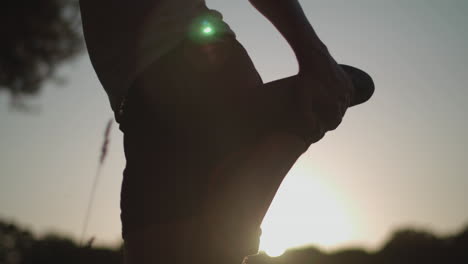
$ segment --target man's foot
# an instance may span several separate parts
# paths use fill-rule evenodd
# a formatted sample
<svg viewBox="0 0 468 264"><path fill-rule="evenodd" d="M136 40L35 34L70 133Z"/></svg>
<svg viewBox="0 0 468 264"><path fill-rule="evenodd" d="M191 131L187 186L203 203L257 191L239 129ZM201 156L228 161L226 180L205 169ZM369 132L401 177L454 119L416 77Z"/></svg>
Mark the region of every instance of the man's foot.
<svg viewBox="0 0 468 264"><path fill-rule="evenodd" d="M354 93L351 99L350 107L356 105L361 104L369 100L372 96L374 92L375 88L373 80L367 73L361 70L351 66L347 65L340 64L343 70L347 73L353 84L354 88Z"/></svg>

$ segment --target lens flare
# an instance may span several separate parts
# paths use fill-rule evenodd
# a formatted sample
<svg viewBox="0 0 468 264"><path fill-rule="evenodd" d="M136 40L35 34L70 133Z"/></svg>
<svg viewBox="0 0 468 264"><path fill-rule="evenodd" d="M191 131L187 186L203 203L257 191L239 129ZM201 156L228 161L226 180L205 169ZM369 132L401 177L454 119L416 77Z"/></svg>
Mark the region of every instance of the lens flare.
<svg viewBox="0 0 468 264"><path fill-rule="evenodd" d="M202 23L202 27L201 30L204 35L207 36L213 35L215 32L214 28L211 23L207 21L203 21Z"/></svg>
<svg viewBox="0 0 468 264"><path fill-rule="evenodd" d="M210 26L206 27L203 29L203 33L208 34L212 33L213 31L212 27L208 27Z"/></svg>

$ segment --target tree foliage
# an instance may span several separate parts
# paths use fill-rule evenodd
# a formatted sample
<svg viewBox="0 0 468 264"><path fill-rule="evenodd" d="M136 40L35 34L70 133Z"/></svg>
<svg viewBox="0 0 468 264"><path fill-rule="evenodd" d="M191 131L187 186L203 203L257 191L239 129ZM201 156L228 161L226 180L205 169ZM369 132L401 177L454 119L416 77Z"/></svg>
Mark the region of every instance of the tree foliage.
<svg viewBox="0 0 468 264"><path fill-rule="evenodd" d="M72 58L84 48L82 35L78 1L74 0L42 0L38 1L22 0L3 0L0 10L0 91L5 90L15 98L24 95L35 95L40 91L44 81L53 77L58 65L63 62Z"/></svg>

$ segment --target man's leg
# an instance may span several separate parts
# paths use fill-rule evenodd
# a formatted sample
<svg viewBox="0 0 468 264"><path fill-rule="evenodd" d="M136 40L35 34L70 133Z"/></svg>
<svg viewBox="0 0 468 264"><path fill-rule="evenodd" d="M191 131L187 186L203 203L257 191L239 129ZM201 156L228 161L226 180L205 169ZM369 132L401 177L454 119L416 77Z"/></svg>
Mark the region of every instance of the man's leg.
<svg viewBox="0 0 468 264"><path fill-rule="evenodd" d="M239 213L233 218L222 218L223 222L216 222L216 215L227 215L227 210L223 209L210 216L204 209L201 200L209 202L208 207L213 208L213 190L205 189L208 176L219 161L241 145L251 140L250 130L243 129L244 121L236 118L236 111L240 108L239 91L251 90L260 85L261 81L247 54L233 38L207 49L186 42L156 62L140 76L132 89L134 96L129 98L123 126L128 173L124 177L122 193L122 226L126 230L125 243L127 264L160 263L169 263L240 264L245 255L250 254L250 242L258 243L258 226L239 226L237 217L242 218ZM210 56L222 53L223 62L214 65L205 59ZM231 239L225 239L231 234Z"/></svg>
<svg viewBox="0 0 468 264"><path fill-rule="evenodd" d="M306 131L311 129L302 118L301 110L295 102L296 95L295 84L298 76L292 76L256 87L247 91L245 97L246 99L242 115L246 119L254 119L245 122L252 125L254 129L261 130L255 140L231 153L215 168L210 176L212 189L218 191L211 193L211 198L206 205L214 213L211 219L215 225L226 226L225 230L237 225L248 233L254 234L259 229L263 219L279 187L284 178L300 156L306 151L309 145L302 136L317 131ZM246 235L243 243L252 245L251 249L255 250L256 238ZM255 251L250 251L249 254L255 254ZM235 229L230 232L236 233Z"/></svg>

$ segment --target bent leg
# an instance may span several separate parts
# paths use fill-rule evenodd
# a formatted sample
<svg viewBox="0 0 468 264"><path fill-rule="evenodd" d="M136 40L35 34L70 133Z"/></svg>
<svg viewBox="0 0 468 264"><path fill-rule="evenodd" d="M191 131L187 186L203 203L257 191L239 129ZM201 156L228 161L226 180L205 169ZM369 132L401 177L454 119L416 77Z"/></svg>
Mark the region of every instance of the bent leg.
<svg viewBox="0 0 468 264"><path fill-rule="evenodd" d="M298 136L304 140L309 145L318 141L323 137L325 132L319 124L318 116L311 112L309 106L304 105L303 94L298 89L297 83L300 76L295 75L264 84L256 89L252 93L252 100L255 100L252 104L256 105L256 111L261 112L261 117L270 123L270 131L280 132Z"/></svg>
<svg viewBox="0 0 468 264"><path fill-rule="evenodd" d="M259 87L249 90L246 110L250 113L245 114L246 118L256 119L250 123L262 131L261 135L252 143L244 146L230 155L219 164L211 176L213 186L217 186L219 190L217 195L213 194L208 207L215 212L224 212L215 216L217 224L222 225L233 220L247 227L259 227L282 181L296 161L307 149L309 145L301 135L308 133L301 111L295 101L295 84L298 76L293 76L265 84Z"/></svg>

